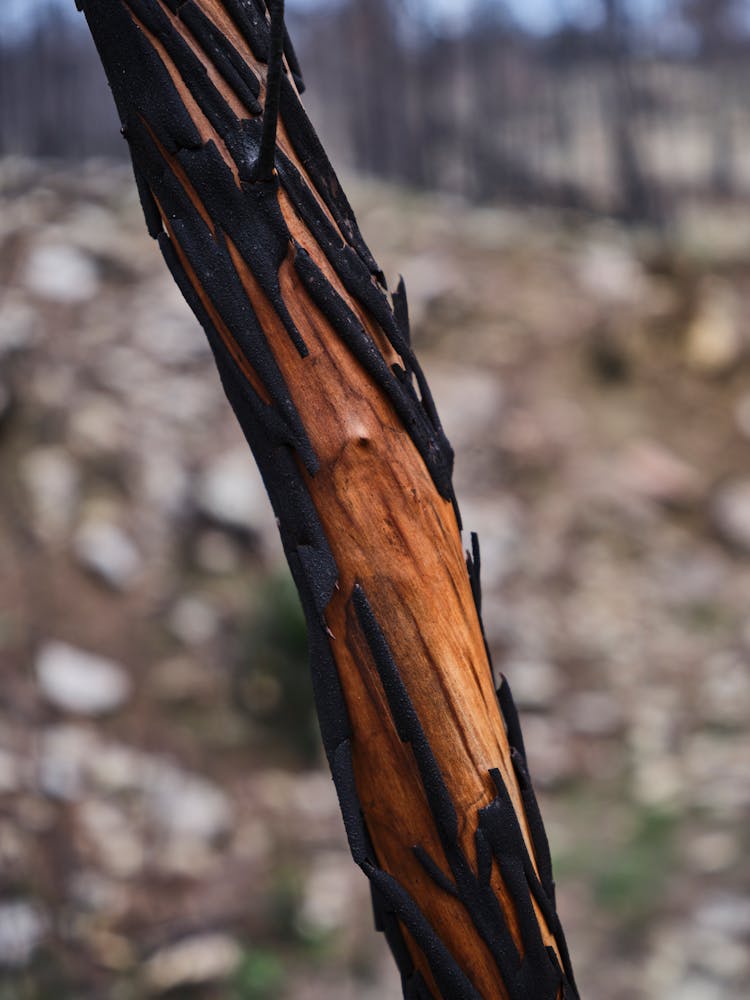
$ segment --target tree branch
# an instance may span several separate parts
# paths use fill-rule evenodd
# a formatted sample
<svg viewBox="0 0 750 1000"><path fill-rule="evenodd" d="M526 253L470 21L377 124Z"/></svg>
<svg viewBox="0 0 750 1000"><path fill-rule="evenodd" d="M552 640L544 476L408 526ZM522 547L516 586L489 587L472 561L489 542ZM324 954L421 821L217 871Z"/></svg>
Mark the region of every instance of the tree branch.
<svg viewBox="0 0 750 1000"><path fill-rule="evenodd" d="M409 340L405 291L401 285L392 302L329 162L302 108L288 69L278 57L282 22L257 0L83 0L83 8L107 73L130 148L148 228L208 337L224 387L262 472L307 618L313 683L324 745L338 793L353 857L371 881L377 926L385 932L402 974L404 995L411 998L543 1000L577 996L555 905L548 847L528 776L517 717L505 682L497 698L479 615L478 547L465 563L451 478L453 456Z"/></svg>

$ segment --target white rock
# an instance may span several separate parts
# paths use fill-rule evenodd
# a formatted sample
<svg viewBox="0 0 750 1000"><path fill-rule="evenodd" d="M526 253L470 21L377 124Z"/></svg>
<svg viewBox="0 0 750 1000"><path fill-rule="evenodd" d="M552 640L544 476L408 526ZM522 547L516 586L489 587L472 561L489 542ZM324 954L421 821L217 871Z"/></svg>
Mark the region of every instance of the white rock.
<svg viewBox="0 0 750 1000"><path fill-rule="evenodd" d="M28 964L35 950L43 939L47 926L47 922L37 905L30 901L20 899L13 901L0 902L0 966L22 967Z"/></svg>
<svg viewBox="0 0 750 1000"><path fill-rule="evenodd" d="M261 536L267 532L277 533L275 520L265 488L248 448L240 447L224 453L213 459L203 472L197 485L197 500L200 511L209 519L224 527Z"/></svg>
<svg viewBox="0 0 750 1000"><path fill-rule="evenodd" d="M81 524L74 536L73 545L74 554L81 565L112 588L119 590L125 590L135 581L141 571L142 563L140 555L132 541L118 525L101 517L90 517Z"/></svg>
<svg viewBox="0 0 750 1000"><path fill-rule="evenodd" d="M99 286L98 272L95 263L90 257L74 247L63 244L43 244L33 247L26 262L24 277L25 287L36 296L45 300L61 304L76 304L90 300L97 293Z"/></svg>
<svg viewBox="0 0 750 1000"><path fill-rule="evenodd" d="M750 897L728 892L724 892L713 897L703 904L696 914L696 921L698 925L733 938L742 938L750 936Z"/></svg>
<svg viewBox="0 0 750 1000"><path fill-rule="evenodd" d="M185 772L167 764L160 763L151 769L144 783L147 809L153 822L166 833L208 841L212 841L229 832L232 821L232 808L229 799L221 789L203 777Z"/></svg>
<svg viewBox="0 0 750 1000"><path fill-rule="evenodd" d="M47 542L58 542L68 530L77 504L79 487L79 475L76 467L65 450L57 447L42 447L29 452L21 459L20 476L29 496L32 523L38 535Z"/></svg>
<svg viewBox="0 0 750 1000"><path fill-rule="evenodd" d="M199 597L192 595L186 595L178 600L174 606L169 617L169 625L174 636L187 646L195 646L210 641L217 633L219 626L219 618L214 608L207 602Z"/></svg>
<svg viewBox="0 0 750 1000"><path fill-rule="evenodd" d="M750 552L750 477L728 482L719 487L714 497L711 509L712 519L716 528L723 539L734 547L745 552Z"/></svg>
<svg viewBox="0 0 750 1000"><path fill-rule="evenodd" d="M163 993L181 988L185 989L201 984L221 981L232 974L241 960L242 952L237 942L227 935L219 933L206 933L189 937L160 949L145 963L144 970L147 987L151 993Z"/></svg>
<svg viewBox="0 0 750 1000"><path fill-rule="evenodd" d="M114 661L89 653L62 642L50 641L43 646L36 660L36 673L41 692L48 702L60 710L76 714L97 716L115 711L126 702L130 693L131 683L126 671Z"/></svg>

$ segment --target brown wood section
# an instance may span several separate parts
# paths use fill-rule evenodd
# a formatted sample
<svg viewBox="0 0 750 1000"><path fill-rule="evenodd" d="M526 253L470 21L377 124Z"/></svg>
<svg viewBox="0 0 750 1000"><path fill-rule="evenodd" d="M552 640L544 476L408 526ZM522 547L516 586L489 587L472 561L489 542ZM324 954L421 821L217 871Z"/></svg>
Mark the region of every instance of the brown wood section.
<svg viewBox="0 0 750 1000"><path fill-rule="evenodd" d="M293 268L293 243L280 272L281 295L310 353L302 359L235 246L228 242L233 261L266 335L321 466L314 478L303 472L341 575L325 616L354 731L353 754L357 786L364 815L381 866L406 887L483 998L508 997L495 963L462 904L435 884L414 855L413 847L420 844L449 876L449 871L410 746L399 740L378 673L349 601L355 583L362 584L385 635L459 815L460 842L466 857L475 862L474 836L478 811L496 797L488 770L498 767L509 789L530 855L534 854L491 677L453 508L438 492L423 461L387 398L347 349L309 297ZM332 267L282 191L279 203L293 238L306 249L332 285L362 321L390 365L399 358L380 329L345 290ZM227 146L201 111L161 44L152 40L205 141L212 138L237 177ZM218 0L195 1L230 39L262 81L266 67L256 62ZM495 863L491 880L519 949L523 948L514 911ZM189 278L224 338L232 339L173 238ZM438 996L425 956L407 933L415 964ZM232 341L229 348L253 387L263 395L255 376ZM211 79L237 113L239 101L216 72ZM282 129L278 139L303 175L307 177ZM547 944L557 947L537 908L537 916ZM195 192L186 182L186 191L206 219ZM170 12L170 16L197 51L188 31ZM162 150L180 178L180 167Z"/></svg>

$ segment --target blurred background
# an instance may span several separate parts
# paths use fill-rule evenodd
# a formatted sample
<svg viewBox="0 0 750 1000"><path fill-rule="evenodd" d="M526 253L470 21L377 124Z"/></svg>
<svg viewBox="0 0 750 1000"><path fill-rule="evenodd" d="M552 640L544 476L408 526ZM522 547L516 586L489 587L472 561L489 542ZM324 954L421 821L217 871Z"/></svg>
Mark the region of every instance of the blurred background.
<svg viewBox="0 0 750 1000"><path fill-rule="evenodd" d="M521 708L530 762L552 845L561 912L583 996L605 1000L739 1000L746 997L750 963L750 115L750 14L743 0L289 0L289 20L308 84L306 103L343 175L364 232L392 285L402 272L409 290L414 338L458 458L456 481L465 524L482 540L485 622L496 665L508 675ZM305 660L304 626L265 495L220 387L206 345L145 231L111 99L83 20L71 1L3 0L0 23L0 1000L134 1000L162 996L217 1000L396 1000L400 993L392 962L372 929L366 882L349 860L333 788L322 762Z"/></svg>

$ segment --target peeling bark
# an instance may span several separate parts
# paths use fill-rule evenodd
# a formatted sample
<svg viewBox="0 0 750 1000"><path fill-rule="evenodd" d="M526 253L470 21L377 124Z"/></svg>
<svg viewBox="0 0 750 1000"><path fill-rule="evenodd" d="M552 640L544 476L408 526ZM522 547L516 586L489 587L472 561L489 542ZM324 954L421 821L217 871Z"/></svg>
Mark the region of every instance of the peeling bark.
<svg viewBox="0 0 750 1000"><path fill-rule="evenodd" d="M404 284L391 295L359 232L353 213L299 100L301 77L288 37L283 37L284 62L274 62L272 32L264 0L80 0L108 76L132 158L147 226L210 342L223 385L263 475L307 620L314 692L323 738L354 859L370 879L377 927L386 934L402 975L405 998L553 1000L578 996L555 904L548 844L529 778L518 720L506 681L496 693L480 617L479 544L465 562L451 477L453 456L410 342ZM276 139L268 170L268 134Z"/></svg>

